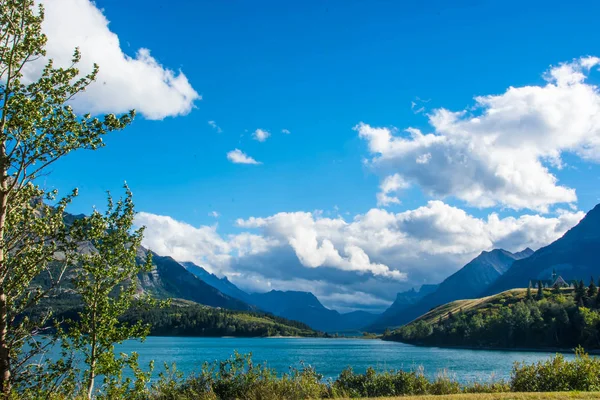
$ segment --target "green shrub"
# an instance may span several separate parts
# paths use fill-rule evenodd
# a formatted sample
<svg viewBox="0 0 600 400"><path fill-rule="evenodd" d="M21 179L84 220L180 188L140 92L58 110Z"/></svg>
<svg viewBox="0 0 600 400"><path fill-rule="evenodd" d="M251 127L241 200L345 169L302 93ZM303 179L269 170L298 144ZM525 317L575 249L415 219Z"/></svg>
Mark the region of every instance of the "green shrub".
<svg viewBox="0 0 600 400"><path fill-rule="evenodd" d="M600 359L590 357L580 347L576 349L576 358L572 361L565 360L564 355L558 354L549 360L529 365L521 363L515 363L512 374L511 385L511 390L517 392L574 391L595 391L600 390Z"/></svg>

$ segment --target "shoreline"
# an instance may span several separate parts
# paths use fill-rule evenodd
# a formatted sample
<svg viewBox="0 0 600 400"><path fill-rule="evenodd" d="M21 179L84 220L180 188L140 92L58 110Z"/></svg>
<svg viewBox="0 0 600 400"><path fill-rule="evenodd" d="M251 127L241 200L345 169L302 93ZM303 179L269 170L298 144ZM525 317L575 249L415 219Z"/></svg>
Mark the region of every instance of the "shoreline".
<svg viewBox="0 0 600 400"><path fill-rule="evenodd" d="M403 342L403 341L387 339L380 339L384 341L400 343L417 347L436 348L447 349L470 350L498 351L505 352L512 352L510 351L519 352L546 353L550 352L557 353L574 354L576 349L572 348L546 347L541 348L521 347L501 347L479 346L463 346L441 345L431 345L416 343ZM594 349L592 350L584 349L587 354L594 355L600 355L600 349Z"/></svg>

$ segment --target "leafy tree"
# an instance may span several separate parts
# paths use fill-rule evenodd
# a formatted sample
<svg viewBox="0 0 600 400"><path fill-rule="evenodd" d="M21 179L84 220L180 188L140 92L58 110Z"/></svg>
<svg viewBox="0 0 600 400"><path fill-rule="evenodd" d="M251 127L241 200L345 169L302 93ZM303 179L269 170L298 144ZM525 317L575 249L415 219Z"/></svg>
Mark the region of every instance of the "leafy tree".
<svg viewBox="0 0 600 400"><path fill-rule="evenodd" d="M544 295L542 283L541 281L538 281L538 286L536 298L538 300L540 300L544 298Z"/></svg>
<svg viewBox="0 0 600 400"><path fill-rule="evenodd" d="M85 384L87 397L91 399L94 391L95 379L98 375L104 375L107 390L118 390L123 368L128 364L135 372L139 372L136 355L129 357L125 355L117 357L114 352L114 346L132 338L144 338L148 332L148 327L140 321L134 324L121 324L120 319L131 307L135 298L136 290L135 278L138 273L149 271L151 267L151 257L149 252L144 264L136 263L136 254L141 244L143 227L131 233L135 213L131 193L126 186L126 197L115 204L109 194L108 210L103 214L95 210L92 215L75 221L72 230L73 239L79 244L88 243L94 249L89 252L79 252L76 256L77 273L73 280L74 290L81 298L83 309L79 314L79 319L69 324L66 344L67 348L84 353L87 370L85 374ZM145 379L143 375L139 375L139 382L143 383ZM144 299L143 303L149 304L150 299ZM125 382L124 388L127 389L129 382ZM113 397L120 397L113 393Z"/></svg>
<svg viewBox="0 0 600 400"><path fill-rule="evenodd" d="M49 193L35 184L36 180L55 161L74 150L81 149L96 149L103 146L102 137L107 132L124 128L133 119L133 112L120 117L110 114L100 119L87 114L80 118L67 103L97 78L98 66L89 74L81 77L76 66L80 59L79 51L75 48L71 66L64 68L55 67L52 60L48 60L38 77L33 80L24 78L23 72L28 65L45 57L46 38L41 27L44 15L42 5L36 9L34 0L2 0L0 8L0 384L0 389L5 395L10 391L11 373L18 361L20 346L23 342L24 322L16 322L15 317L22 309L36 303L44 293L27 294L32 278L47 270L51 252L64 238L64 230L58 217L72 196L67 196L53 212L43 205L36 212L29 209L33 201L52 199L57 194ZM35 222L26 219L34 212L43 217ZM30 239L36 244L32 247L25 243ZM54 283L61 277L52 275Z"/></svg>

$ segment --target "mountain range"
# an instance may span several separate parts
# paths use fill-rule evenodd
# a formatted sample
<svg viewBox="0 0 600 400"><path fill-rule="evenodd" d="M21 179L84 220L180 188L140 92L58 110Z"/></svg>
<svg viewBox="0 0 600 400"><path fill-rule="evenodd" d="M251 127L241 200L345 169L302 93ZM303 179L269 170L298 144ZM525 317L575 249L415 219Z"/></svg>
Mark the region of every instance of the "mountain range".
<svg viewBox="0 0 600 400"><path fill-rule="evenodd" d="M225 277L220 278L191 262L178 262L168 257L156 257L157 271L166 292L175 293L180 297L205 304L235 309L259 309L284 318L300 321L315 329L327 332L334 332L368 330L377 332L405 324L436 307L455 300L476 298L519 287L526 287L530 280L549 278L554 269L566 279L586 279L591 275L599 275L600 269L595 263L595 250L600 244L600 205L589 212L583 220L555 242L534 252L528 248L515 254L501 248L483 252L438 285L423 285L418 291L414 289L399 293L390 307L380 315L359 311L343 314L327 308L310 292L286 291L273 290L266 293L247 293L239 288ZM190 283L189 274L193 274L201 283ZM143 278L143 285L149 285L148 278ZM166 271L168 265L172 270Z"/></svg>
<svg viewBox="0 0 600 400"><path fill-rule="evenodd" d="M269 292L248 294L240 289L226 278L220 278L201 267L191 262L182 262L181 265L198 278L227 295L251 305L259 309L284 318L302 322L319 331L328 332L356 331L373 322L378 315L362 311L357 311L343 314L327 308L310 292L273 290Z"/></svg>
<svg viewBox="0 0 600 400"><path fill-rule="evenodd" d="M483 252L445 280L428 293L418 297L416 301L409 297L407 303L407 296L403 293L399 294L394 304L387 310L371 325L366 329L376 331L381 331L387 328L400 326L418 317L435 307L455 300L477 298L492 284L504 274L515 261L528 257L534 252L528 248L520 252L514 253L501 249Z"/></svg>
<svg viewBox="0 0 600 400"><path fill-rule="evenodd" d="M590 276L599 277L600 273L600 263L598 259L598 250L600 246L600 204L594 207L579 223L568 231L559 239L545 247L541 248L525 259L515 262L510 269L482 293L486 295L495 294L509 289L528 286L530 280L549 279L554 271L568 281L584 279L587 283Z"/></svg>
<svg viewBox="0 0 600 400"><path fill-rule="evenodd" d="M149 252L153 257L153 266L151 272L139 274L137 278L139 291L148 293L158 298L173 298L186 300L213 307L244 311L264 311L280 317L302 322L314 329L326 332L346 332L366 330L378 332L405 324L440 305L462 299L472 299L501 292L509 289L526 287L531 280L548 279L554 270L566 280L583 279L600 275L600 266L596 260L596 249L600 247L600 205L596 205L581 221L558 240L534 252L528 248L520 252L514 253L501 249L483 252L438 285L423 285L418 291L414 289L399 293L389 308L380 315L359 311L343 314L325 307L314 294L308 292L272 290L266 293L247 293L239 288L225 277L220 278L192 262L180 262L170 257L160 256L144 248L139 249L138 256L141 262ZM76 219L82 216L66 216L67 219ZM90 251L82 247L82 251Z"/></svg>

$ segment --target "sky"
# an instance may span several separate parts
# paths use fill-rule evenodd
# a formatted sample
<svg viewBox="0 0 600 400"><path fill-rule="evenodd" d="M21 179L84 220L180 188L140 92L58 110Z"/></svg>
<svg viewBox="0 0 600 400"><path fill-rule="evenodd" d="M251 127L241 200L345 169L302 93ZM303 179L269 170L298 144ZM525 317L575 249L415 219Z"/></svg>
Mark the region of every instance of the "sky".
<svg viewBox="0 0 600 400"><path fill-rule="evenodd" d="M57 163L41 184L65 193L78 186L80 195L71 208L72 213L87 213L106 204L106 190L118 196L125 180L133 191L137 210L136 225L146 227L144 246L181 261L192 261L250 291L311 290L327 306L344 312L357 309L382 311L394 300L397 292L444 279L482 251L500 247L512 251L541 247L560 237L600 201L599 171L600 153L600 35L597 28L598 1L416 1L301 1L233 1L45 0L46 18L43 28L48 37L48 57L65 66L76 46L82 51L81 72L89 71L94 62L100 66L99 79L71 103L77 113L122 113L135 108L138 116L128 129L108 135L102 150L75 152ZM40 60L24 72L33 80L45 60Z"/></svg>

